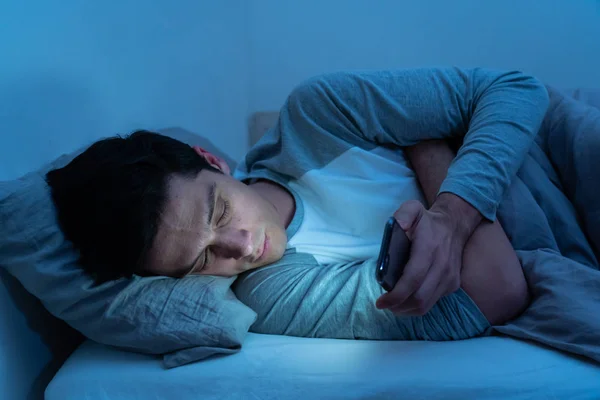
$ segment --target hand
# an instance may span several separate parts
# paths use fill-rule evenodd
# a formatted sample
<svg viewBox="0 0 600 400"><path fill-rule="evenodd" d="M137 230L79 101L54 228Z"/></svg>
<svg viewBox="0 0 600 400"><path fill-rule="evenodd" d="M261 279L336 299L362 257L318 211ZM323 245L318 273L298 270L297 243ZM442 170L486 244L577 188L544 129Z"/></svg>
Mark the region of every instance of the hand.
<svg viewBox="0 0 600 400"><path fill-rule="evenodd" d="M413 316L426 314L441 297L450 294L459 289L463 250L472 232L481 220L480 214L465 201L450 193L443 193L429 211L419 201L409 201L403 204L394 215L400 225L412 242L410 258L401 277L391 292L382 295L377 301L376 306L381 309L389 309L396 314Z"/></svg>

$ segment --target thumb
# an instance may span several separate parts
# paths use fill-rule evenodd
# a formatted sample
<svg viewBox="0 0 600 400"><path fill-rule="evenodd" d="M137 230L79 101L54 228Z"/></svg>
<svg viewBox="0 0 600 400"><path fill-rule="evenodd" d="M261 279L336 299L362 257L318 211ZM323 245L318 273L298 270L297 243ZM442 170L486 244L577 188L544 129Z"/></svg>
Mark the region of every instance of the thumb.
<svg viewBox="0 0 600 400"><path fill-rule="evenodd" d="M420 219L425 209L422 203L416 200L411 200L402 204L398 210L393 214L402 229L406 232L410 231L416 224Z"/></svg>

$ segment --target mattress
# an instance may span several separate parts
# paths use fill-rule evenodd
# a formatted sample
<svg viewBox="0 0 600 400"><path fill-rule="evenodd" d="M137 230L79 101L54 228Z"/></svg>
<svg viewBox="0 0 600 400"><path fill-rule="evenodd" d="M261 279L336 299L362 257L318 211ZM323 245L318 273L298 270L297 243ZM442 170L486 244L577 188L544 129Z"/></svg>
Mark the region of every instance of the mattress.
<svg viewBox="0 0 600 400"><path fill-rule="evenodd" d="M145 399L250 399L255 400L278 399L482 399L600 399L600 365L527 342L501 337L489 337L452 342L356 341L344 340L301 338L249 333L245 341L242 351L234 355L215 358L169 370L164 369L158 357L125 352L87 341L74 352L46 389L46 400Z"/></svg>

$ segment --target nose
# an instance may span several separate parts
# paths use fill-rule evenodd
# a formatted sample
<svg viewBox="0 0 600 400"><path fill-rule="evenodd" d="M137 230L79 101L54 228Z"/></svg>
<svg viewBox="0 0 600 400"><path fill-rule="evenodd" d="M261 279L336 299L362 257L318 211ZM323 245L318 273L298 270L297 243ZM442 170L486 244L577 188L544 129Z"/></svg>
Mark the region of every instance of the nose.
<svg viewBox="0 0 600 400"><path fill-rule="evenodd" d="M213 251L222 257L238 259L250 256L253 252L252 234L248 231L243 229L230 230L225 230L215 237L213 245Z"/></svg>

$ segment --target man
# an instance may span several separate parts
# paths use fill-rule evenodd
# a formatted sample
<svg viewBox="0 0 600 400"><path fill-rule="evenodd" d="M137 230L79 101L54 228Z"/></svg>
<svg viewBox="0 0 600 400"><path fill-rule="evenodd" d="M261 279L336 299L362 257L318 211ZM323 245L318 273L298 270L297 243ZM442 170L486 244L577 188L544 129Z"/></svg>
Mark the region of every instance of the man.
<svg viewBox="0 0 600 400"><path fill-rule="evenodd" d="M284 104L277 125L251 150L233 178L224 161L210 153L149 132L139 132L127 137L98 141L66 167L47 174L64 233L81 251L81 265L101 281L134 274L182 277L192 273L230 276L244 273L235 290L239 297L259 312L258 329L270 333L296 333L278 310L299 308L311 287L297 294L288 282L301 282L313 271L347 271L349 266L364 265L377 254L384 221L393 214L412 240L411 258L394 290L379 297L376 305L406 319L407 338L456 339L474 336L519 314L528 303L527 286L517 257L495 216L500 201L536 136L548 107L548 91L537 80L519 73L445 68L362 73L343 73L320 76L297 87ZM433 334L407 326L421 320L434 325L437 312L451 326ZM444 139L463 140L456 157ZM287 293L274 293L280 287L286 287ZM371 292L381 295L368 283Z"/></svg>

